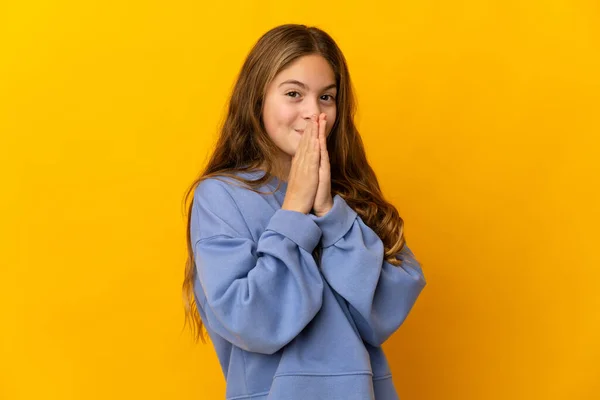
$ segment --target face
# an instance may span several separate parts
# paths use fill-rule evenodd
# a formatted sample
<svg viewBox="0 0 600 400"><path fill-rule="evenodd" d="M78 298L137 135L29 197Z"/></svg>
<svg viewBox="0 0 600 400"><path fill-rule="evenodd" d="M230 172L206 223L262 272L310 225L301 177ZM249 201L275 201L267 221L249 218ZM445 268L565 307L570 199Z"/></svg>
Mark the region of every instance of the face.
<svg viewBox="0 0 600 400"><path fill-rule="evenodd" d="M327 114L326 129L326 136L330 133L336 119L336 98L337 94L334 71L326 60L321 55L308 55L299 58L278 74L267 89L263 109L263 120L265 128L269 136L282 152L284 158L291 159L294 155L301 139L301 133L297 130L303 130L312 115L323 113Z"/></svg>

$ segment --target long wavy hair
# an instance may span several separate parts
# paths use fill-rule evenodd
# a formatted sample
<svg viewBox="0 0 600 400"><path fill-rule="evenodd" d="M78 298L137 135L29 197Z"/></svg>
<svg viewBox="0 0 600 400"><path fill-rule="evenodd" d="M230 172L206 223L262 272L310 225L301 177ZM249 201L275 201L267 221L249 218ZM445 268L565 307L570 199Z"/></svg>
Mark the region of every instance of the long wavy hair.
<svg viewBox="0 0 600 400"><path fill-rule="evenodd" d="M396 256L405 245L403 221L395 207L385 200L374 172L368 162L362 140L354 123L354 117L356 108L352 85L346 61L340 49L330 35L318 28L299 24L284 24L269 30L255 44L248 55L240 71L230 97L226 118L222 124L216 146L205 168L187 190L184 201L187 206L187 256L182 290L185 310L184 328L189 324L196 342L200 339L205 342L203 323L197 308L193 286L196 270L190 234L190 223L193 202L189 198L201 181L210 177L225 176L239 181L242 186L258 193L257 189L270 180L272 175L281 176L277 157L278 149L266 132L262 118L263 102L269 85L278 73L302 56L317 54L325 58L333 69L338 90L336 99L337 117L327 140L330 163L332 196L339 194L357 213L364 223L376 232L384 244L384 259L392 265L400 266L401 260ZM236 174L258 168L266 172L257 180L244 179ZM320 261L322 248L318 245L313 254L315 260Z"/></svg>

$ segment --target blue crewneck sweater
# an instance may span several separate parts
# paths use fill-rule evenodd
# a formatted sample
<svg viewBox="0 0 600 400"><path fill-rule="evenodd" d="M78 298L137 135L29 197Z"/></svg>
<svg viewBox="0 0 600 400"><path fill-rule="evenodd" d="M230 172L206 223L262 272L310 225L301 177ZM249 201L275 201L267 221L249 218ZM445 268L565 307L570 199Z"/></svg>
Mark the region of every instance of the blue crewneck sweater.
<svg viewBox="0 0 600 400"><path fill-rule="evenodd" d="M196 265L194 292L199 312L216 351L226 382L226 400L385 400L398 399L387 360L381 345L402 324L426 283L421 267L406 244L397 257L404 261L399 268L383 260L383 243L339 194L334 196L333 208L323 217L281 209L287 187L285 180L274 194L261 194L242 187L232 177L206 178L195 189L190 223L191 242ZM274 177L258 191L267 192L276 189L278 180ZM238 172L246 179L258 179L264 171ZM312 253L316 246L323 246L321 264L317 265Z"/></svg>

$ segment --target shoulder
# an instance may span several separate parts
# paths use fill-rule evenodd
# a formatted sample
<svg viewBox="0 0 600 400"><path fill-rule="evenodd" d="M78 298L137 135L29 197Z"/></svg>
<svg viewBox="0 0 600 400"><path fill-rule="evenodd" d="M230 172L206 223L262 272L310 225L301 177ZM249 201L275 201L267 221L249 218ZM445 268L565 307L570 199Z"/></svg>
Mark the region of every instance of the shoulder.
<svg viewBox="0 0 600 400"><path fill-rule="evenodd" d="M230 196L229 182L232 178L219 176L220 177L213 177L203 178L198 184L194 191L194 200L198 202L199 201L210 201L216 197L219 199L223 199Z"/></svg>
<svg viewBox="0 0 600 400"><path fill-rule="evenodd" d="M232 237L248 236L248 231L246 223L235 197L235 192L230 184L227 180L232 178L224 178L220 177L213 177L202 179L195 189L194 193L190 224L191 234L193 241L220 235Z"/></svg>
<svg viewBox="0 0 600 400"><path fill-rule="evenodd" d="M194 194L194 202L203 202L209 205L212 204L219 206L232 205L251 192L248 187L244 187L244 183L233 177L225 175L219 175L202 179L195 189ZM240 178L248 180L253 180L259 178L260 172L236 172L233 174Z"/></svg>
<svg viewBox="0 0 600 400"><path fill-rule="evenodd" d="M196 239L218 235L253 237L252 233L256 228L257 220L267 215L271 208L266 202L265 197L252 191L241 182L233 177L225 175L218 175L204 178L199 182L194 191L191 220L192 232ZM236 172L235 175L243 179L254 180L260 177L256 172Z"/></svg>
<svg viewBox="0 0 600 400"><path fill-rule="evenodd" d="M235 179L225 176L219 176L217 177L211 177L202 179L194 190L193 203L193 207L197 210L203 212L209 212L218 215L223 215L232 216L233 212L239 213L239 205L240 190L246 190L235 185L240 185Z"/></svg>

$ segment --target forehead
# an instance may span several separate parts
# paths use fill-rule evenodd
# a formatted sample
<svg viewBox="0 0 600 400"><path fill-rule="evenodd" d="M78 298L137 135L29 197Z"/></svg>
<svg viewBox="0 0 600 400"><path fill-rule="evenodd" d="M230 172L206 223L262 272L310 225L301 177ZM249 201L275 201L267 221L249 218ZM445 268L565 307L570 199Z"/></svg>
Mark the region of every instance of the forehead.
<svg viewBox="0 0 600 400"><path fill-rule="evenodd" d="M329 85L335 82L335 74L328 61L320 55L306 55L295 60L278 74L275 78L275 82L278 84L287 80L297 80L307 85L311 89L318 89Z"/></svg>

